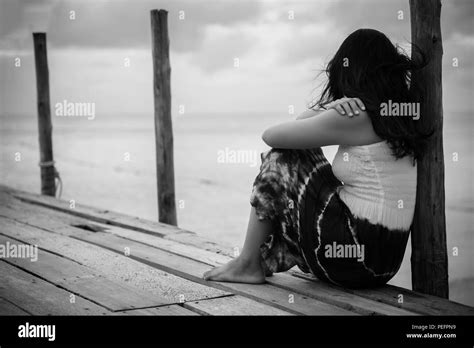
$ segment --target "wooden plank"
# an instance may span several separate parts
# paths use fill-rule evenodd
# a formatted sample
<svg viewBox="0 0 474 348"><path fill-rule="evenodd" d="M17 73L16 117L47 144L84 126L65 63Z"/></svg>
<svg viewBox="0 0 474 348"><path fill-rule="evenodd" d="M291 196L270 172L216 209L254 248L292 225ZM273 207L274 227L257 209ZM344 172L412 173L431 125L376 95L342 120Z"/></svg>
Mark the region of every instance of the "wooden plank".
<svg viewBox="0 0 474 348"><path fill-rule="evenodd" d="M149 233L161 236L169 233L180 232L184 232L194 234L193 232L182 230L176 227L157 222L155 222L144 219L110 211L108 210L89 206L74 202L74 206L72 209L70 201L27 192L10 188L4 185L0 184L0 201L5 201L10 197L21 201L40 206L53 210L60 211L75 216L85 218L92 221L139 230L145 233Z"/></svg>
<svg viewBox="0 0 474 348"><path fill-rule="evenodd" d="M41 230L35 230L29 231L23 227L19 223L4 221L4 218L0 218L0 221L4 226L3 230L8 232L10 236L20 238L31 243L37 242L41 245L48 245L50 249L52 244L56 243L58 245L54 250L63 252L70 257L74 250L87 250L95 247L88 244L86 244L89 248L76 244L84 243L76 239L65 241L65 242L71 245L58 244L57 239L62 236L48 236L48 232ZM196 288L202 287L213 290L213 292L217 292L215 295L229 294L229 292L222 291L211 287L207 287L201 284L197 284L189 281L186 282L191 283L186 291L181 291L179 295L183 295L184 301L193 301L199 298L191 293L196 291ZM208 298L212 296L207 295L205 296L200 296L200 298ZM103 258L99 259L99 264L102 264ZM69 248L73 248L69 252L65 252ZM169 275L170 279L177 276ZM87 259L97 259L92 256ZM87 233L83 233L80 235L87 235ZM132 260L128 259L132 262L137 262ZM175 285L172 282L170 286ZM83 255L82 251L79 255ZM122 268L120 268L120 272L122 272ZM107 262L106 259L103 261Z"/></svg>
<svg viewBox="0 0 474 348"><path fill-rule="evenodd" d="M22 223L41 226L48 226L49 229L59 233L65 228L69 229L69 225L78 225L90 222L89 220L72 215L42 206L24 202L10 195L0 191L0 200L2 203L0 206L0 215L9 219L18 221Z"/></svg>
<svg viewBox="0 0 474 348"><path fill-rule="evenodd" d="M294 280L290 275L283 274L279 274L272 277L267 278L267 282L287 290L315 298L320 300L361 314L370 315L374 314L385 315L413 315L426 313L430 313L429 308L421 311L411 310L403 304L399 303L398 298L391 296L383 301L379 298L373 298L358 295L320 281L307 283L301 283ZM225 255L221 255L189 245L186 245L147 234L142 234L120 228L111 225L106 231L113 234L167 251L182 255L210 265L214 266L228 262L232 258ZM386 285L390 293L398 292L400 288ZM450 303L444 303L443 307L448 308ZM102 224L97 224L105 228L106 226ZM438 312L437 315L442 314Z"/></svg>
<svg viewBox="0 0 474 348"><path fill-rule="evenodd" d="M293 293L297 293L317 299L363 315L415 315L417 314L402 308L396 302L389 305L381 302L368 299L345 291L340 288L321 282L313 283L315 282L300 281L287 274L277 274L272 277L266 278L268 283L287 290ZM139 233L114 226L109 226L106 231L121 237L148 245L183 256L214 266L226 263L233 258L225 255L221 255L189 245L185 245L177 242L146 234ZM97 224L101 227L105 228L108 226L101 224Z"/></svg>
<svg viewBox="0 0 474 348"><path fill-rule="evenodd" d="M87 250L95 247L80 241L62 236L55 235L44 230L32 229L32 228L4 218L0 218L0 223L3 227L2 230L7 232L9 236L15 237L32 244L38 243L42 247L47 246L51 251L51 245L57 245L53 250L54 251L63 253L69 257L73 256L73 260L77 258L74 254L74 250L79 250L79 256L85 252L80 250ZM290 313L253 301L239 297L245 305L251 302L255 302L255 313L262 315L266 313L288 314ZM85 259L94 259L101 264L108 259L110 259L110 255L107 258L90 256ZM193 285L194 289L197 287L203 287L205 286L187 281ZM185 298L187 301L191 301L189 294L184 293ZM117 257L123 257L112 253L105 251L102 252L112 254ZM210 289L225 294L225 292L211 288ZM136 262L136 261L125 258L131 262ZM63 241L63 243L58 243L58 239ZM123 267L119 267L121 273ZM234 312L240 312L237 308ZM172 275L168 275L171 277L176 277ZM108 272L107 276L111 276ZM244 314L248 312L241 312Z"/></svg>
<svg viewBox="0 0 474 348"><path fill-rule="evenodd" d="M134 241L160 249L166 251L202 262L212 266L221 265L226 263L232 259L232 257L199 248L193 245L187 245L182 243L152 235L147 234L114 226L106 225L99 223L95 223L91 226L97 227L108 233L133 241Z"/></svg>
<svg viewBox="0 0 474 348"><path fill-rule="evenodd" d="M70 226L82 225L106 231L122 237L128 239L136 241L188 257L195 258L202 262L212 265L216 265L223 264L231 260L231 257L206 250L193 245L188 245L168 239L162 238L156 235L149 234L105 224L70 215L66 213L53 210L40 206L29 204L16 200L11 200L6 204L0 207L0 215L19 222L28 224L69 236L84 231Z"/></svg>
<svg viewBox="0 0 474 348"><path fill-rule="evenodd" d="M130 257L157 268L201 284L205 284L220 289L251 298L259 302L265 303L289 312L297 314L314 315L356 315L356 314L305 296L290 293L282 289L265 284L253 285L245 284L210 282L202 279L202 274L211 268L210 266L200 262L142 244L111 235L103 232L73 237L108 249L120 253L126 245L130 250Z"/></svg>
<svg viewBox="0 0 474 348"><path fill-rule="evenodd" d="M280 274L267 278L267 282L292 292L302 294L340 307L360 314L369 315L379 314L380 315L416 315L416 313L398 307L396 303L390 305L355 295L322 282L315 283L302 280L300 281L289 275L285 274ZM105 225L97 223L97 226L104 228L108 232L126 239L139 242L153 247L202 262L212 266L223 264L231 260L233 258L223 255L221 255L189 245L185 245L177 242L146 234L139 233L118 227Z"/></svg>
<svg viewBox="0 0 474 348"><path fill-rule="evenodd" d="M238 296L229 296L218 298L199 301L188 302L184 304L184 307L192 310L202 315L278 315L293 315L293 314L244 297L236 295Z"/></svg>
<svg viewBox="0 0 474 348"><path fill-rule="evenodd" d="M107 273L108 278L111 274L118 273L122 278L127 266L122 265L118 265L114 263L106 269L102 267L108 264L113 258L122 258L126 260L130 263L135 263L141 266L141 268L149 268L155 271L155 273L162 272L151 267L141 264L136 261L99 248L78 240L69 238L51 233L44 230L38 230L4 218L0 218L0 224L5 232L10 236L32 244L36 244L49 251L59 252L71 258L94 268L101 267L100 270ZM177 302L181 294L186 301L195 301L201 299L210 298L209 292L213 292L213 297L218 297L229 293L210 287L188 281L167 273L166 279L173 278L177 278L181 279L189 284L186 290L180 289L176 289L176 283L172 280L167 283L169 287L168 291L176 293L174 298ZM255 301L250 301L255 303L254 310L257 315L262 315L266 313L277 313L275 314L289 313L259 303ZM208 292L204 295L196 296L196 288L206 288ZM130 273L143 275L144 271L135 267ZM249 300L239 297L242 301L242 309L249 303ZM90 254L91 249L99 249L99 255L96 253ZM92 266L90 260L94 260ZM234 312L240 312L237 308ZM193 250L198 248L191 247ZM165 241L167 244L171 241Z"/></svg>
<svg viewBox="0 0 474 348"><path fill-rule="evenodd" d="M230 246L220 245L199 236L193 232L181 229L177 227L151 221L144 219L110 211L105 209L96 208L76 203L74 209L70 209L70 202L63 200L59 200L54 198L12 189L6 186L0 184L0 193L8 194L23 201L59 211L72 215L108 225L123 227L124 228L154 235L160 236L166 239L174 240L185 244L198 246L202 249L212 251L218 254L232 255L232 251Z"/></svg>
<svg viewBox="0 0 474 348"><path fill-rule="evenodd" d="M179 305L167 305L169 306L164 306L149 308L132 310L116 312L115 311L114 315L141 315L164 316L198 316L199 314L193 311L186 309Z"/></svg>
<svg viewBox="0 0 474 348"><path fill-rule="evenodd" d="M474 308L452 301L445 300L439 297L420 293L398 287L383 287L379 288L362 290L347 290L358 295L386 303L394 303L400 298L403 300L402 307L418 313L428 315L474 315Z"/></svg>
<svg viewBox="0 0 474 348"><path fill-rule="evenodd" d="M403 315L408 316L413 315L417 315L417 313L398 307L394 305L390 305L369 299L347 292L336 287L318 280L314 281L293 277L287 274L275 274L271 277L267 278L267 282L276 286L292 291L296 291L307 296L323 301L362 315Z"/></svg>
<svg viewBox="0 0 474 348"><path fill-rule="evenodd" d="M266 279L269 283L287 290L293 293L297 293L317 299L323 302L329 303L355 312L361 314L370 315L374 314L385 315L413 315L415 313L396 307L397 303L389 305L375 301L349 293L339 288L332 288L325 283L319 282L316 284L299 284L294 277L284 274L279 274ZM99 227L105 229L109 232L122 237L133 240L165 250L185 256L213 266L228 262L231 258L224 255L219 255L209 251L203 250L193 246L186 245L147 234L139 233L135 231L130 231L119 227L95 223ZM34 212L30 212L29 217L35 216ZM63 221L66 217L61 217Z"/></svg>
<svg viewBox="0 0 474 348"><path fill-rule="evenodd" d="M74 208L71 208L70 201L62 200L51 197L35 194L13 189L0 184L0 201L4 202L6 201L11 202L13 197L20 201L44 207L48 209L63 212L67 214L106 224L109 224L126 228L131 228L136 230L140 230L145 233L151 233L159 236L163 236L168 233L184 231L172 226L118 213L112 212L106 209L95 208L80 204L75 201ZM187 233L194 234L193 232L186 231Z"/></svg>
<svg viewBox="0 0 474 348"><path fill-rule="evenodd" d="M0 296L5 299L19 306L24 310L34 315L105 315L110 313L108 310L77 295L74 303L70 303L70 292L59 288L47 282L21 270L3 261L0 264L0 273L2 277L0 284Z"/></svg>
<svg viewBox="0 0 474 348"><path fill-rule="evenodd" d="M123 282L138 289L144 290L173 302L191 301L228 295L230 293L190 281L146 265L130 258L90 244L42 229L32 227L0 217L1 234L17 239L29 244L35 244L44 250L54 253L64 255L73 260L107 275L107 278ZM71 228L73 234L88 234L88 232L78 231Z"/></svg>
<svg viewBox="0 0 474 348"><path fill-rule="evenodd" d="M208 264L221 264L227 262L229 258L225 256L226 252L219 254L214 258L212 252L207 251L192 247L200 244L193 241L188 245L177 244L176 248L170 241L166 240L162 243L163 238L156 238L156 234L150 233L137 233L135 236L134 232L119 228L114 225L104 225L99 223L99 225L109 227L108 231L126 238L136 239L143 243L159 248L171 248L173 252L184 255L187 257L198 259ZM326 302L339 305L346 309L348 307L341 303L334 302L334 299L338 300L341 292L347 296L353 295L357 301L351 303L354 308L353 310L359 313L364 314L363 308L357 308L361 299L366 299L372 306L366 308L373 308L377 314L386 314L390 308L380 307L382 305L386 305L394 307L401 306L398 303L398 295L394 297L394 293L399 294L397 287L387 286L386 288L390 289L392 295L385 297L387 298L369 295L365 292L358 293L350 292L350 290L340 289L340 293L335 293L339 296L334 297L330 293L328 298L318 297ZM422 314L432 314L439 315L448 312L458 313L464 311L467 307L470 312L472 308L452 302L443 303L442 305L438 304L433 305L421 303L419 298L414 299L410 298L407 305L407 296L405 296L405 302L400 309L406 310ZM57 223L56 219L59 221L65 217L77 219L77 216L73 216L65 213L48 209L48 203L42 207L37 207L44 212L36 215L45 215L45 212L52 212L55 217L55 232L67 232L69 235L72 231L64 224ZM286 278L284 282L280 283L280 275L276 278L268 278L269 282L274 285L286 289L305 294L308 296L320 296L307 292L311 289L299 289L297 283L289 289L287 278L292 276L284 275ZM4 186L0 186L0 200L3 200L6 190L11 198L12 190ZM26 206L30 209L36 209L36 206L31 206L14 199L18 203L23 204L22 209ZM449 311L451 304L462 307ZM314 291L325 294L325 290L320 292L317 284ZM194 250L200 250L200 252L193 254ZM42 201L46 197L40 197ZM81 221L89 221L82 218ZM160 225L153 222L152 225ZM407 290L409 295L411 291ZM387 295L378 295L382 297ZM53 199L53 202L58 201Z"/></svg>
<svg viewBox="0 0 474 348"><path fill-rule="evenodd" d="M414 315L414 313L398 307L398 302L394 304L390 305L355 295L322 282L314 284L313 282L300 284L295 278L286 274L279 274L266 279L269 283L287 290L307 296L365 315ZM232 259L231 257L214 253L191 245L186 245L152 235L129 230L119 227L97 223L93 224L115 235L187 257L214 266L225 263ZM38 223L34 220L34 216L44 216L44 214L32 211L28 213L31 222ZM68 217L67 214L59 213L66 216L58 216L63 221L67 221ZM83 224L87 224L87 220L81 218ZM27 208L22 207L23 211Z"/></svg>
<svg viewBox="0 0 474 348"><path fill-rule="evenodd" d="M121 282L110 280L100 273L90 268L68 259L44 251L39 249L38 254L37 261L33 262L29 259L23 258L6 258L4 261L35 275L47 281L66 289L72 293L77 294L112 311L156 306L173 303L171 301L133 288ZM0 235L0 243L6 245L7 241L11 245L18 245L22 243Z"/></svg>
<svg viewBox="0 0 474 348"><path fill-rule="evenodd" d="M392 305L396 303L406 310L417 313L427 315L474 315L474 308L438 297L420 293L406 289L394 286L386 286L382 287L369 289L344 289L348 292L375 301ZM310 280L314 282L320 282L312 276L299 272L291 272L294 276ZM403 303L399 304L399 295L403 295Z"/></svg>
<svg viewBox="0 0 474 348"><path fill-rule="evenodd" d="M74 280L74 279L89 278L97 278L101 276L100 273L65 258L38 249L37 254L37 261L30 259L32 258L8 257L3 260L24 270L33 273L46 280L55 284L64 284ZM17 240L0 235L0 244L14 246L18 246L28 244Z"/></svg>
<svg viewBox="0 0 474 348"><path fill-rule="evenodd" d="M27 316L31 314L22 309L18 306L8 301L3 298L0 298L0 316Z"/></svg>

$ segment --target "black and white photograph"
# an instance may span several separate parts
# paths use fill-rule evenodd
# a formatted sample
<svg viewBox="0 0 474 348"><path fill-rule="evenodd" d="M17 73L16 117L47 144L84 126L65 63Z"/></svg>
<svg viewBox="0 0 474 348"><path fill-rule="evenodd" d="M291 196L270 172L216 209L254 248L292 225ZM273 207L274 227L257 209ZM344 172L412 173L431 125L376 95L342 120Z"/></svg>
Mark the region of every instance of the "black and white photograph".
<svg viewBox="0 0 474 348"><path fill-rule="evenodd" d="M284 344L292 347L302 343L444 345L473 344L472 319L474 312L474 101L474 1L467 0L0 0L0 347L36 344L204 344Z"/></svg>

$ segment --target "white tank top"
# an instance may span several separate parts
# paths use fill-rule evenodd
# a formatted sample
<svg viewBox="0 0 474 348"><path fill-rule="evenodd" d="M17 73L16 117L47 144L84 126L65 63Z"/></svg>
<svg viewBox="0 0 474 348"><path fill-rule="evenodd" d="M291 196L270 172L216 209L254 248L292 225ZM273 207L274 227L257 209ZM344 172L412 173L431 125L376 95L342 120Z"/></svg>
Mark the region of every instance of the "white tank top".
<svg viewBox="0 0 474 348"><path fill-rule="evenodd" d="M408 230L413 220L416 196L417 168L413 165L410 155L397 160L393 155L387 142L384 141L362 146L340 146L332 164L334 174L344 185L338 188L338 193L341 199L348 207L355 217L364 218L374 224L380 224L388 228Z"/></svg>

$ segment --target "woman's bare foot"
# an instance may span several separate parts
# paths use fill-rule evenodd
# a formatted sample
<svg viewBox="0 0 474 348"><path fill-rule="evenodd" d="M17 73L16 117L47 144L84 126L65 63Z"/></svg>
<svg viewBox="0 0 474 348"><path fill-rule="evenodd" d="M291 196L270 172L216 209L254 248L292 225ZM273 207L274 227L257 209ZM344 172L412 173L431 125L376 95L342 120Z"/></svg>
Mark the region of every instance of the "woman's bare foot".
<svg viewBox="0 0 474 348"><path fill-rule="evenodd" d="M242 259L238 257L230 261L226 264L215 268L209 271L204 273L203 278L207 280L225 282L246 283L253 284L260 284L265 282L265 276L263 268L259 262L242 260Z"/></svg>

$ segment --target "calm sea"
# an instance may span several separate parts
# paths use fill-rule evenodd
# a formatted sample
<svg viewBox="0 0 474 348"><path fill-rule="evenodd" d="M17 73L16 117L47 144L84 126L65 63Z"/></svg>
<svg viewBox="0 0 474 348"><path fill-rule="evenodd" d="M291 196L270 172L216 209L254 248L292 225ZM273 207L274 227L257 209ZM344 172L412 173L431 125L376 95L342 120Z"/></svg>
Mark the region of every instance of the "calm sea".
<svg viewBox="0 0 474 348"><path fill-rule="evenodd" d="M194 231L207 238L230 247L241 246L244 239L249 211L249 198L253 181L258 172L261 152L268 149L259 136L268 125L292 119L288 114L229 114L186 114L173 118L176 189L178 205L178 223L180 227ZM82 117L53 117L54 156L64 185L62 198L153 220L157 220L156 179L153 114L97 115L93 121ZM474 122L468 113L450 113L445 111L444 143L446 174L447 229L451 300L474 305L473 238L473 144L471 138ZM19 189L39 193L40 183L36 114L26 115L1 115L0 120L0 182ZM401 270L390 283L410 288L410 249L408 249ZM328 147L324 151L331 162L336 148ZM15 153L21 153L21 161L15 161Z"/></svg>

